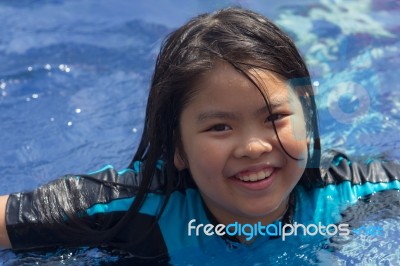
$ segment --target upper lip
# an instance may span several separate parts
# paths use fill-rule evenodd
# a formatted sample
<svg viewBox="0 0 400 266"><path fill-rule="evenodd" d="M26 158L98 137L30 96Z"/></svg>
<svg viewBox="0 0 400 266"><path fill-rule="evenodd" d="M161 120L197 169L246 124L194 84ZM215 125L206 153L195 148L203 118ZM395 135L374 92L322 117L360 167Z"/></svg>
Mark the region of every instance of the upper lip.
<svg viewBox="0 0 400 266"><path fill-rule="evenodd" d="M240 170L233 175L233 176L237 176L248 175L252 173L255 173L260 171L272 169L276 168L277 167L269 164L265 164L265 163L263 164L259 164L250 166Z"/></svg>

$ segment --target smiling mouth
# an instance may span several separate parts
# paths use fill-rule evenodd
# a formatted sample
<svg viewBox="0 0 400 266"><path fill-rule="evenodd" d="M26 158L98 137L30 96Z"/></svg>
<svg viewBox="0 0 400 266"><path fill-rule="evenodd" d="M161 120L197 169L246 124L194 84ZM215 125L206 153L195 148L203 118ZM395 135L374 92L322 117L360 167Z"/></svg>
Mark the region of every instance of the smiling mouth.
<svg viewBox="0 0 400 266"><path fill-rule="evenodd" d="M234 177L244 182L255 182L263 180L269 177L273 172L273 168L270 169L264 170L263 170L247 174L243 174L237 175Z"/></svg>

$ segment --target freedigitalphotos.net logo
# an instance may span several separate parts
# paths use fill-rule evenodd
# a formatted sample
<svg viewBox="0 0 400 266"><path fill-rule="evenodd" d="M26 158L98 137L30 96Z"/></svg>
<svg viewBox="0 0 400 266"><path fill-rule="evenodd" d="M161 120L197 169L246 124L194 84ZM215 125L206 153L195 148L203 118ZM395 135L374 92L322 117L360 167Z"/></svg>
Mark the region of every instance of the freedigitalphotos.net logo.
<svg viewBox="0 0 400 266"><path fill-rule="evenodd" d="M217 235L222 236L226 235L239 237L244 236L246 237L246 241L251 241L255 236L272 237L281 237L284 242L288 236L296 236L300 235L309 236L314 236L318 234L324 236L333 236L337 235L344 236L348 236L352 232L358 235L383 236L383 229L379 226L363 226L359 228L350 228L349 224L337 224L322 225L320 221L318 225L314 224L304 225L296 222L292 224L283 224L280 222L271 224L264 226L259 222L255 224L242 224L235 222L227 225L221 224L214 225L212 224L196 224L196 219L191 219L188 224L188 236L198 236L202 234L209 236Z"/></svg>

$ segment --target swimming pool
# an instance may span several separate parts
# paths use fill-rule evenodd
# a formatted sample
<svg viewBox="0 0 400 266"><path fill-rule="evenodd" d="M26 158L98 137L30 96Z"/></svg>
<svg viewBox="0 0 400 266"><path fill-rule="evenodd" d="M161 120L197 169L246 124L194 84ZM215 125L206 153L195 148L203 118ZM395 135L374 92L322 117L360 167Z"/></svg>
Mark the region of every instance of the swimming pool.
<svg viewBox="0 0 400 266"><path fill-rule="evenodd" d="M33 1L4 2L0 4L0 59L0 119L1 123L0 194L30 189L66 173L81 173L100 168L105 164L111 164L120 169L129 163L140 136L148 85L160 43L165 35L193 15L233 4L251 8L268 16L288 31L294 39L308 62L314 81L320 113L320 128L324 147L340 149L353 156L399 158L400 136L394 133L399 127L400 88L397 73L400 63L399 41L400 23L397 18L400 6L396 1L360 1L351 4L340 1L304 1L300 4L294 4L289 1L262 3L258 1L194 1L188 2L175 0L155 4L148 1L67 1L55 0L38 3ZM88 249L56 254L51 259L39 257L51 264L60 261L70 263L102 257L99 250ZM3 251L0 255L0 262L6 263L15 260L38 258L33 255L18 255ZM399 249L386 249L393 253ZM348 260L338 256L337 260ZM307 249L304 254L313 252Z"/></svg>

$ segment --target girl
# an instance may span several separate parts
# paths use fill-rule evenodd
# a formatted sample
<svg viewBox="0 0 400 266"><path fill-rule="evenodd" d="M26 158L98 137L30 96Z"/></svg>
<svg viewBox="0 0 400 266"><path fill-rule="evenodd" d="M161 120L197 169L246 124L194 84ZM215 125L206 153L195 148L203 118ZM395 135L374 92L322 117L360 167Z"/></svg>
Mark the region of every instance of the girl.
<svg viewBox="0 0 400 266"><path fill-rule="evenodd" d="M187 250L219 246L223 249L237 243L260 247L260 243L270 242L268 237L250 237L250 228L234 233L222 230L223 226L253 224L264 226L271 224L336 224L345 204L355 203L358 197L389 189L400 189L397 165L372 163L364 166L349 161L345 156L335 153L326 154L321 158L316 106L308 70L292 41L279 28L266 18L251 11L238 8L230 8L196 17L170 35L162 47L157 61L148 99L144 131L137 151L128 169L118 172L111 167L86 175L67 175L32 192L16 193L0 198L0 242L3 247L17 249L31 249L59 246L97 246L114 247L128 251L137 257L150 258L164 257Z"/></svg>

